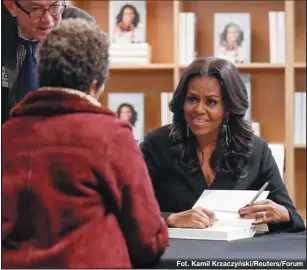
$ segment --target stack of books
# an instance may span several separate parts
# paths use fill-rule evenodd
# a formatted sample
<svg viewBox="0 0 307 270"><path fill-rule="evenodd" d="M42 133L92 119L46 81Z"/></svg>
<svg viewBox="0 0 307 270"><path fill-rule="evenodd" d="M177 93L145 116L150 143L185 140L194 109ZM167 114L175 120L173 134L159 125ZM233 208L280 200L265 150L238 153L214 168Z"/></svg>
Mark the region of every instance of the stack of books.
<svg viewBox="0 0 307 270"><path fill-rule="evenodd" d="M110 54L110 60L111 64L149 64L151 61L151 46L147 43L138 43L118 44L114 43L116 44L111 44L109 52Z"/></svg>
<svg viewBox="0 0 307 270"><path fill-rule="evenodd" d="M273 11L269 12L269 30L270 52L270 62L273 63L285 63L285 46L286 40L285 35L285 12L278 12Z"/></svg>

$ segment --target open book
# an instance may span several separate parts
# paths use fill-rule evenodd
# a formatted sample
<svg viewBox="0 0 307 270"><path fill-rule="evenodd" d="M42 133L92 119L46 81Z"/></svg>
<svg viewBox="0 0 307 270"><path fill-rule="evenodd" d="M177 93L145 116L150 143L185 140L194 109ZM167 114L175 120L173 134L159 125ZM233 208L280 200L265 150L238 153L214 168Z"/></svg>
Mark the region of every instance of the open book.
<svg viewBox="0 0 307 270"><path fill-rule="evenodd" d="M233 190L205 190L193 207L194 208L200 206L215 212L217 220L212 227L210 227L203 229L193 229L169 228L169 234L170 238L193 239L216 240L223 240L228 241L253 237L256 231L256 227L252 223L255 219L244 219L239 216L238 211L239 209L249 203L257 193L259 191ZM256 201L256 202L267 198L269 191L263 191Z"/></svg>

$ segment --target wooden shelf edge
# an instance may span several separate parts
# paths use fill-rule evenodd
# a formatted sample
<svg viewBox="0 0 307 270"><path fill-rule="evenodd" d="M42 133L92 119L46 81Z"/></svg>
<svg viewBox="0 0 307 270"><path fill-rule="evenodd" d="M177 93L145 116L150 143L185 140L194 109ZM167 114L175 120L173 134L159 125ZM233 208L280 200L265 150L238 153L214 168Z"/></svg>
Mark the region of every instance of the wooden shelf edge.
<svg viewBox="0 0 307 270"><path fill-rule="evenodd" d="M294 148L299 149L304 149L305 148L306 150L306 144L296 144L295 143Z"/></svg>
<svg viewBox="0 0 307 270"><path fill-rule="evenodd" d="M239 69L283 69L285 68L285 64L281 64L263 63L250 63L248 64L236 64L236 67ZM189 65L182 64L178 66L180 67L178 68L185 68Z"/></svg>
<svg viewBox="0 0 307 270"><path fill-rule="evenodd" d="M304 220L304 221L306 225L306 209L297 209L298 212Z"/></svg>
<svg viewBox="0 0 307 270"><path fill-rule="evenodd" d="M120 64L112 65L111 63L110 69L113 70L145 70L165 70L172 69L174 68L174 64L168 63L164 63L158 64L152 63L154 64Z"/></svg>
<svg viewBox="0 0 307 270"><path fill-rule="evenodd" d="M268 144L271 144L276 145L274 144L283 145L285 148L286 146L285 142L277 142L267 141Z"/></svg>
<svg viewBox="0 0 307 270"><path fill-rule="evenodd" d="M251 63L249 64L238 64L235 66L239 69L283 69L285 68L285 64L281 64L263 63Z"/></svg>
<svg viewBox="0 0 307 270"><path fill-rule="evenodd" d="M306 62L295 62L294 65L295 68L306 68Z"/></svg>

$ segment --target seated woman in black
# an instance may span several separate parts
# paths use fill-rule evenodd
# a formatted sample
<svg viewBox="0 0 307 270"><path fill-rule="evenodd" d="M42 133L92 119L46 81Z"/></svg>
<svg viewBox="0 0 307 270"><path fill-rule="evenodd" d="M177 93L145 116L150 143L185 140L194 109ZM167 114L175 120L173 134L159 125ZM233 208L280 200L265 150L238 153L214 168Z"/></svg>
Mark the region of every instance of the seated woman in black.
<svg viewBox="0 0 307 270"><path fill-rule="evenodd" d="M245 87L235 66L226 60L214 58L198 58L184 71L170 105L170 109L174 114L172 124L159 128L148 133L140 146L143 152L161 210L169 226L185 228L204 228L214 223L215 219L214 213L208 209L191 209L197 200L205 189L244 190L259 190L268 179L270 183L267 188L270 192L267 199L260 201L249 207L241 208L238 213L244 218L256 218L255 224L268 224L269 231L301 231L305 229L304 222L296 210L289 196L267 142L253 134L250 122L244 119L245 113L249 106L247 92Z"/></svg>

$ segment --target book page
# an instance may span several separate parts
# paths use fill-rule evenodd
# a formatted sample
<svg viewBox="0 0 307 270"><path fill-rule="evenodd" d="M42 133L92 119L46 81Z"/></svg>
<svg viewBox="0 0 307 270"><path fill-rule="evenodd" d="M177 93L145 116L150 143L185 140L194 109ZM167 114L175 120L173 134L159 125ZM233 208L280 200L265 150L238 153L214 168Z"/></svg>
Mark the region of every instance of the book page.
<svg viewBox="0 0 307 270"><path fill-rule="evenodd" d="M229 211L236 212L242 207L249 203L257 193L259 191L241 190L205 190L200 197L193 207L194 208L200 206L208 209L214 211ZM263 191L256 201L256 202L262 200L266 199L270 191Z"/></svg>

